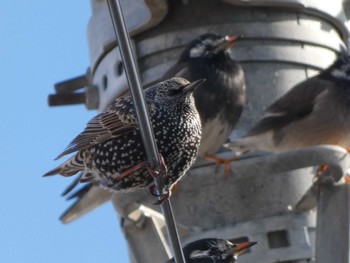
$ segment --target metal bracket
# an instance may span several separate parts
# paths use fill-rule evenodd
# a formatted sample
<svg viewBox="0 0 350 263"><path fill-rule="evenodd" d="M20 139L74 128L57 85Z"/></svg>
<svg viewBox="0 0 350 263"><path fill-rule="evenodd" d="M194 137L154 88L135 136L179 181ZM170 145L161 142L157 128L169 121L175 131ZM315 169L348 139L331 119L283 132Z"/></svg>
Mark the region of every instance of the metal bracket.
<svg viewBox="0 0 350 263"><path fill-rule="evenodd" d="M135 203L131 203L121 211L117 206L116 208L120 212L121 220L121 226L129 245L132 254L133 262L163 262L172 257L171 250L167 241L168 237L166 229L164 216L160 213L150 208L140 204ZM177 226L179 231L182 236L187 235L188 231L184 228L180 226ZM151 244L153 250L158 252L156 253L147 253Z"/></svg>
<svg viewBox="0 0 350 263"><path fill-rule="evenodd" d="M82 75L60 82L56 83L54 87L55 87L56 94L50 94L48 97L48 102L49 106L60 106L64 105L85 104L88 109L97 109L99 104L99 97L98 88L91 84L90 77L90 73L89 68L86 74ZM83 89L83 92L78 92L76 91Z"/></svg>
<svg viewBox="0 0 350 263"><path fill-rule="evenodd" d="M321 185L320 199L317 208L318 213L317 214L316 247L316 263L343 262L349 262L350 221L350 185L348 184L336 185L338 186L328 185Z"/></svg>

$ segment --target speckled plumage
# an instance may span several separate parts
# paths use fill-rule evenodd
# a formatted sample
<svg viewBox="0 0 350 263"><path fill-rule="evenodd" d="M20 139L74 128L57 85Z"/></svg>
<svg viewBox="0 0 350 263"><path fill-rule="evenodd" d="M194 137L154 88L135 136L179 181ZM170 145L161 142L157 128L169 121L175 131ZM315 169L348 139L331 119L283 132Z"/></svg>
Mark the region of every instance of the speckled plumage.
<svg viewBox="0 0 350 263"><path fill-rule="evenodd" d="M129 191L149 186L154 181L148 170L144 167L127 175L122 177L121 174L138 164L147 160L140 133L137 123L132 100L129 96L117 98L106 110L89 121L85 130L75 138L58 158L70 153L76 152L76 154L61 165L45 175L59 174L70 177L80 171L85 171L81 181L95 182L101 186L116 190ZM170 190L172 185L184 175L196 159L201 137L201 125L199 116L195 106L192 93L194 88L201 84L201 80L190 84L186 79L177 77L157 84L145 90L145 96L159 152L163 157L167 166L164 191Z"/></svg>
<svg viewBox="0 0 350 263"><path fill-rule="evenodd" d="M198 89L194 93L195 102L202 122L202 137L198 156L203 157L214 154L225 141L234 128L242 112L243 105L245 100L245 82L244 73L240 65L230 57L230 48L235 41L234 37L225 37L214 34L204 34L197 37L188 44L181 54L178 60L159 80L164 80L175 76L180 76L192 81L203 78L207 79L205 83ZM63 222L69 222L71 218L79 217L83 213L92 209L96 202L103 195L107 197L100 202L102 203L108 200L108 195L96 187L92 187L91 191L78 191L79 195L72 194L73 197L77 197L77 201L62 215ZM86 185L86 190L90 190L91 185ZM69 187L65 193L69 192L73 187ZM96 192L96 197L94 198L94 192Z"/></svg>
<svg viewBox="0 0 350 263"><path fill-rule="evenodd" d="M236 263L238 255L243 254L246 250L257 243L255 242L244 242L237 244L232 243L227 240L215 238L206 238L204 239L200 239L186 245L183 249L184 256L187 263ZM170 259L165 263L175 263L174 259Z"/></svg>

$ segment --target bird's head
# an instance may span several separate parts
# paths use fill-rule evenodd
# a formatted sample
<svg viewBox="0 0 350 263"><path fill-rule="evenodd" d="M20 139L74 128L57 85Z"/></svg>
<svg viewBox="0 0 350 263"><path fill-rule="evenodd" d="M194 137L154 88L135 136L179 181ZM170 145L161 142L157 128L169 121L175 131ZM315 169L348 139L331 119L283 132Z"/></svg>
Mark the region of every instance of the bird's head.
<svg viewBox="0 0 350 263"><path fill-rule="evenodd" d="M214 57L218 55L224 55L229 56L229 48L233 46L234 42L241 37L233 36L226 36L224 37L216 34L208 33L202 35L195 39L186 47L181 56L180 61L185 61L193 59L210 58Z"/></svg>
<svg viewBox="0 0 350 263"><path fill-rule="evenodd" d="M256 244L256 242L244 242L236 244L226 240L213 238L204 239L198 240L185 246L184 251L186 257L191 261L188 262L194 262L223 263L229 263L236 262L237 256L245 252L252 246Z"/></svg>
<svg viewBox="0 0 350 263"><path fill-rule="evenodd" d="M196 88L200 86L205 80L206 79L201 79L191 82L183 78L179 77L174 77L172 78L164 81L157 84L157 92L155 96L155 101L162 102L173 100L179 98L185 98L192 94Z"/></svg>
<svg viewBox="0 0 350 263"><path fill-rule="evenodd" d="M331 75L336 78L341 80L345 80L350 81L350 57L344 50L339 56L335 62L330 66L326 72L330 72Z"/></svg>

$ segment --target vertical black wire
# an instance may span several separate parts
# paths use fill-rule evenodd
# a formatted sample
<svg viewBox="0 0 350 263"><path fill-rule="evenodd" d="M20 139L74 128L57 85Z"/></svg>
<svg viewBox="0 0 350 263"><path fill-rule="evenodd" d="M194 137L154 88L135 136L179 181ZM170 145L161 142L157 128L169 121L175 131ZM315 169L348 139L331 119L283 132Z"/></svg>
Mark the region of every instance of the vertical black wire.
<svg viewBox="0 0 350 263"><path fill-rule="evenodd" d="M161 163L152 127L149 118L148 113L143 95L138 72L131 47L130 40L126 27L119 0L107 0L110 14L113 24L124 65L129 86L130 91L134 102L137 117L142 137L148 160L152 169L154 169L160 172L160 176L155 179L155 183L158 189L162 189L164 184L162 178ZM170 201L166 199L161 206L167 228L174 257L176 263L183 263L185 262L174 218Z"/></svg>

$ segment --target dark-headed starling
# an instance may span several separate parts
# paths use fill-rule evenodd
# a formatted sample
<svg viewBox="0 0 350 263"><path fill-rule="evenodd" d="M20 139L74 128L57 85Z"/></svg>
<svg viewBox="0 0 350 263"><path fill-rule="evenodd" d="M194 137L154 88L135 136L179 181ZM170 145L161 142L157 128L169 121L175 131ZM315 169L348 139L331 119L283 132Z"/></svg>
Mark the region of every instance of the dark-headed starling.
<svg viewBox="0 0 350 263"><path fill-rule="evenodd" d="M183 248L184 255L186 263L233 263L237 262L237 256L245 252L252 246L256 244L256 242L244 242L236 244L230 242L226 240L214 238L207 238L192 242L187 245ZM165 263L175 263L174 259L170 259Z"/></svg>
<svg viewBox="0 0 350 263"><path fill-rule="evenodd" d="M56 168L45 174L46 176L58 174L68 177L84 170L81 182L93 182L103 187L115 190L129 191L149 186L154 182L150 173L144 148L134 109L134 105L130 96L118 97L106 110L89 121L84 131L75 138L57 158L60 158L66 154L75 153L71 158ZM174 77L149 88L145 90L145 97L159 152L163 158L167 169L164 179L165 189L161 189L163 193L170 193L172 185L182 177L194 162L197 156L201 137L201 125L199 116L194 103L193 92L204 80L198 80L191 83L181 77Z"/></svg>
<svg viewBox="0 0 350 263"><path fill-rule="evenodd" d="M205 78L206 82L197 90L194 93L195 102L202 122L202 138L199 153L199 157L205 157L214 154L225 141L228 137L237 123L241 115L245 98L245 80L244 73L239 63L232 59L230 49L239 37L231 36L221 36L216 34L208 33L196 38L187 45L176 64L164 75L167 78L174 75L186 78L190 81Z"/></svg>

